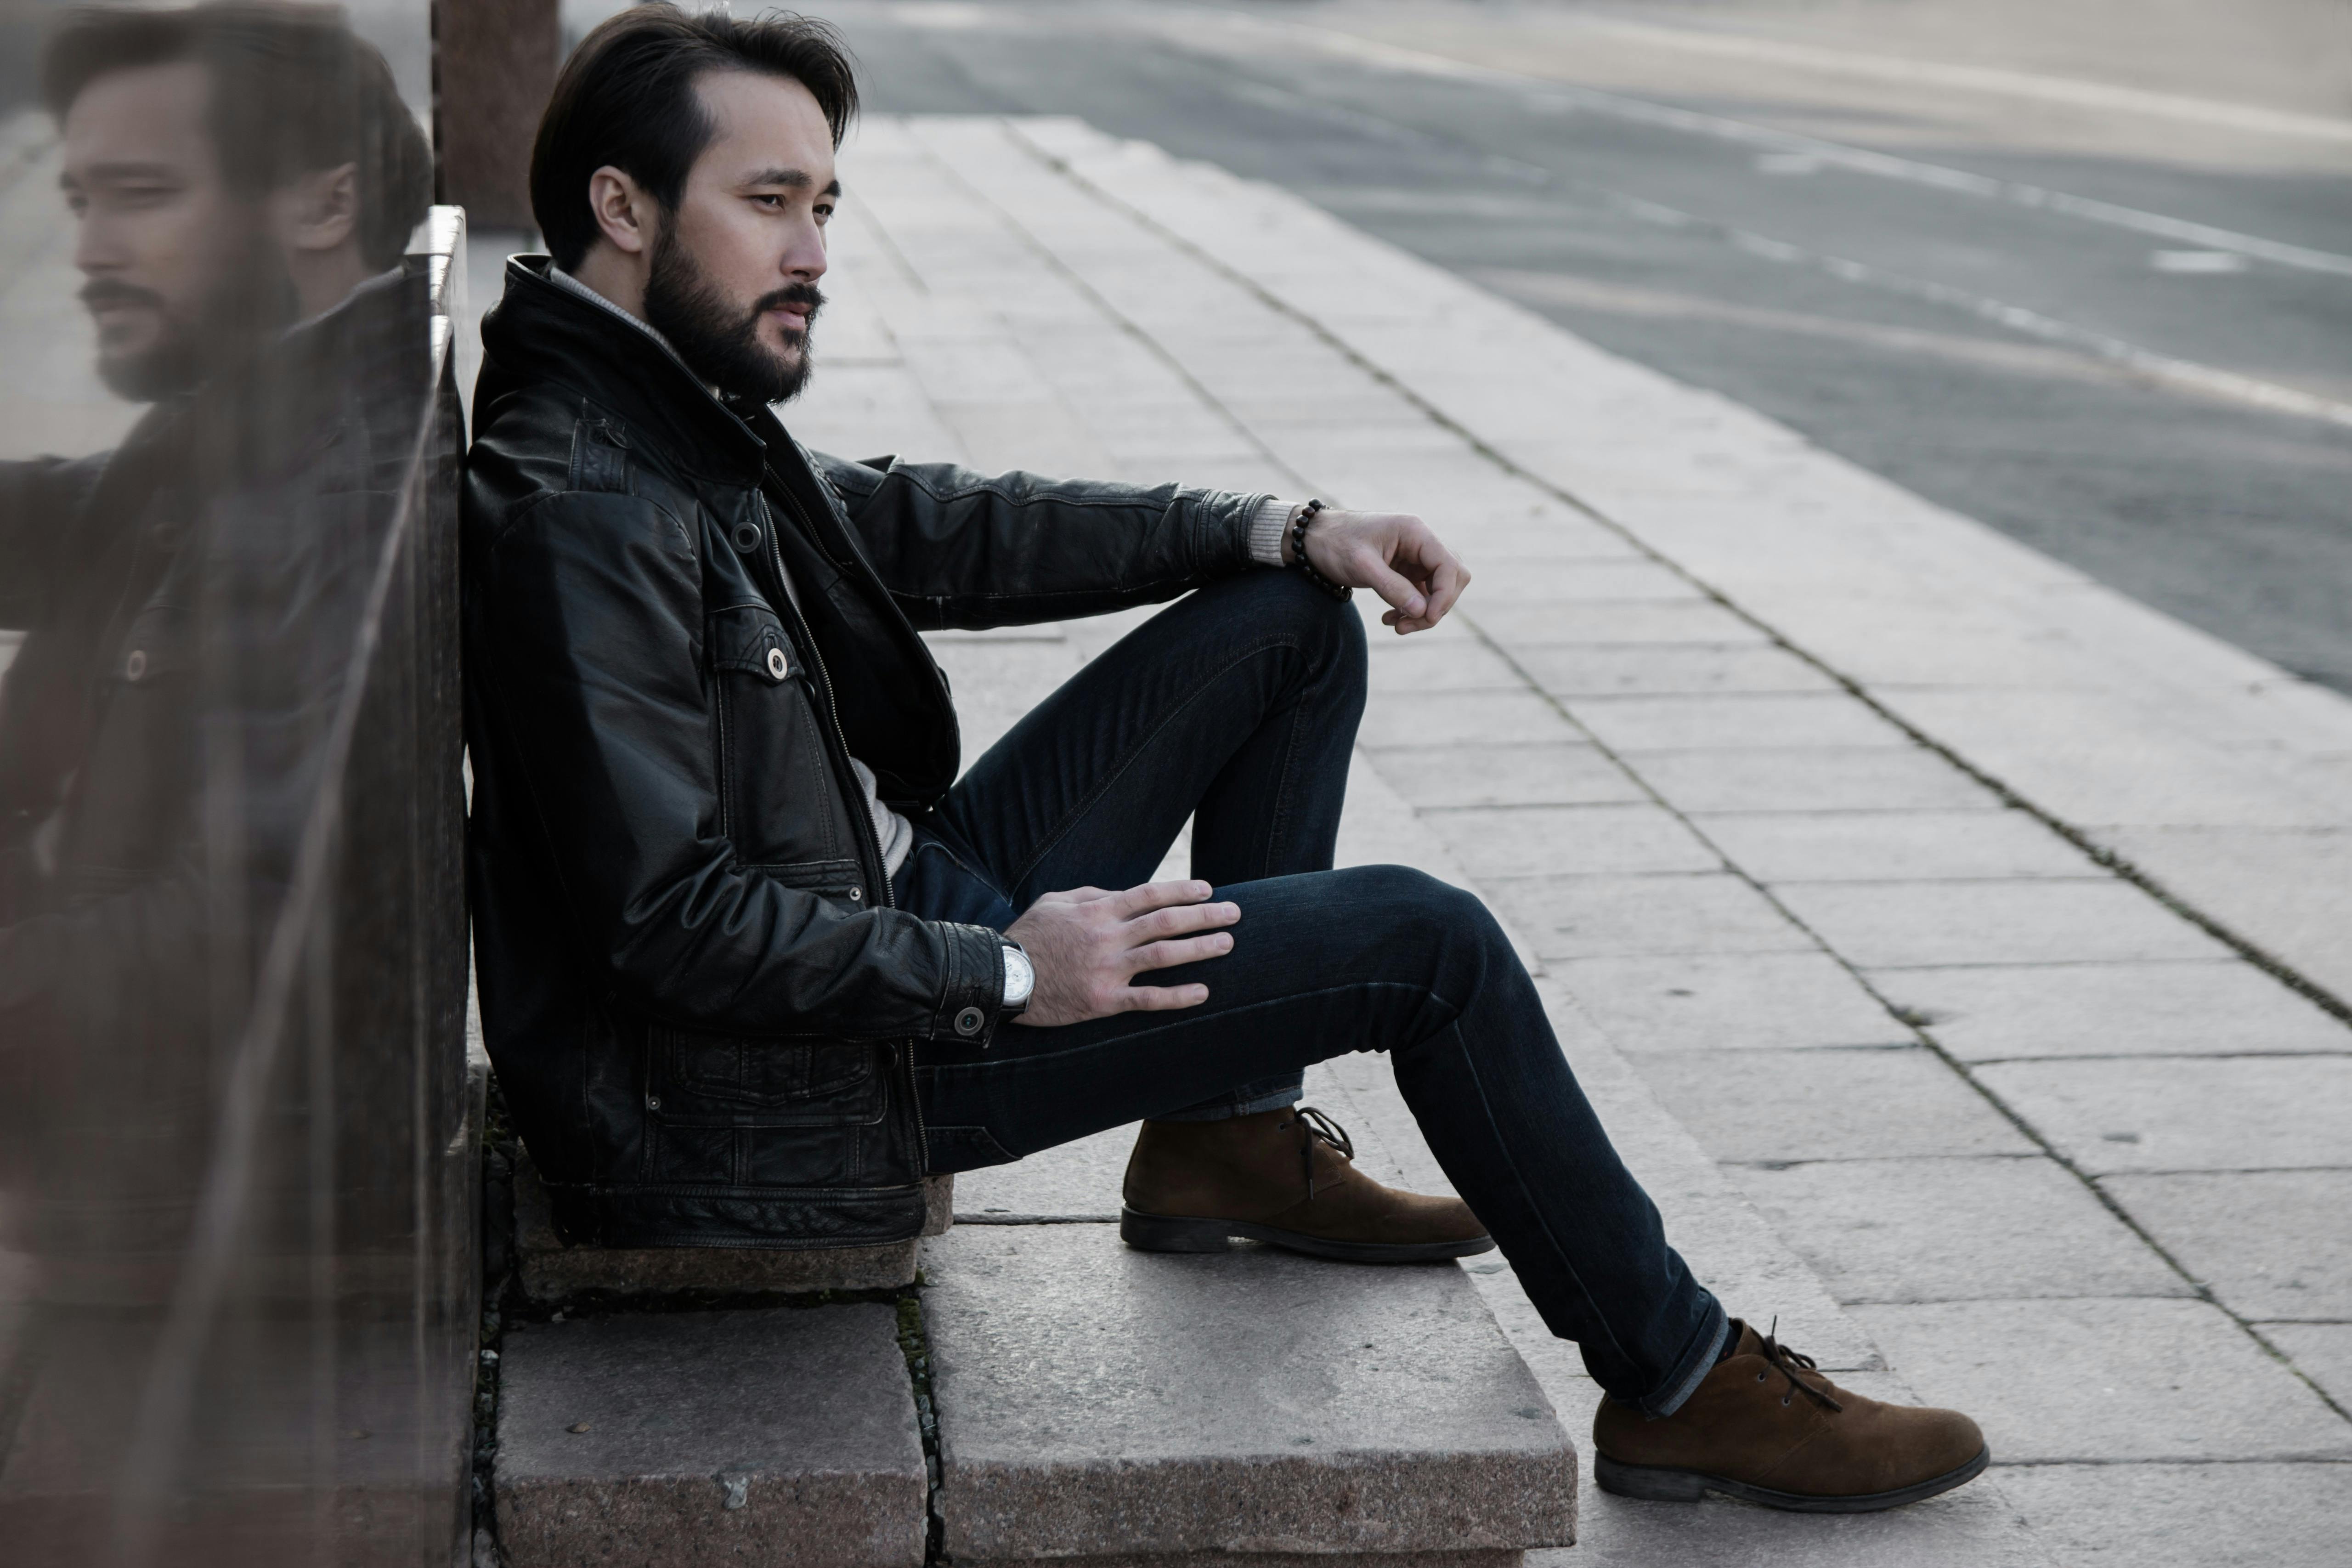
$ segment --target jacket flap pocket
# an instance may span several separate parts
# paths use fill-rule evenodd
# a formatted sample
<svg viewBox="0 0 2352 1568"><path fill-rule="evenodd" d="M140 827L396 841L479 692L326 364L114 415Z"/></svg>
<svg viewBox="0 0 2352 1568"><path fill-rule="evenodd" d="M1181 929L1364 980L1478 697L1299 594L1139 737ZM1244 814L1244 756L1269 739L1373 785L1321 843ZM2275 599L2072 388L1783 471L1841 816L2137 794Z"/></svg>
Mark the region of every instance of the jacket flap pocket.
<svg viewBox="0 0 2352 1568"><path fill-rule="evenodd" d="M793 674L799 662L776 614L763 605L746 605L712 612L709 617L709 642L714 668L749 672L772 683L781 683Z"/></svg>
<svg viewBox="0 0 2352 1568"><path fill-rule="evenodd" d="M672 1124L713 1123L740 1125L804 1121L812 1124L872 1121L879 1112L885 1081L875 1067L878 1047L866 1043L791 1040L656 1029L653 1036L659 1058L657 1111Z"/></svg>

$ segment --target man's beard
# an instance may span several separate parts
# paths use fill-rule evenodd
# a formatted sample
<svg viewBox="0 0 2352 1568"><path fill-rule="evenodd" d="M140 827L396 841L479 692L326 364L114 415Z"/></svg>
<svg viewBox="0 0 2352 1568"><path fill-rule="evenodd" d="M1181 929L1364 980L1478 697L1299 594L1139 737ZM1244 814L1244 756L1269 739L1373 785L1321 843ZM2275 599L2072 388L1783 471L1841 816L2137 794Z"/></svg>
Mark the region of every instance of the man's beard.
<svg viewBox="0 0 2352 1568"><path fill-rule="evenodd" d="M118 395L133 402L153 402L192 392L228 365L248 355L268 333L290 324L299 308L292 283L275 247L258 242L227 266L192 321L177 317L157 292L108 277L90 279L79 292L86 308L109 303L139 304L157 313L158 335L143 348L125 354L109 354L101 344L96 368L102 382Z"/></svg>
<svg viewBox="0 0 2352 1568"><path fill-rule="evenodd" d="M729 304L677 239L674 226L667 226L656 241L645 291L644 312L646 322L663 335L694 374L726 393L768 404L787 402L803 390L812 371L808 331L787 331L784 341L799 352L789 361L759 340L760 321L766 312L791 306L803 312L812 325L824 300L814 284L797 283L764 295L742 311Z"/></svg>

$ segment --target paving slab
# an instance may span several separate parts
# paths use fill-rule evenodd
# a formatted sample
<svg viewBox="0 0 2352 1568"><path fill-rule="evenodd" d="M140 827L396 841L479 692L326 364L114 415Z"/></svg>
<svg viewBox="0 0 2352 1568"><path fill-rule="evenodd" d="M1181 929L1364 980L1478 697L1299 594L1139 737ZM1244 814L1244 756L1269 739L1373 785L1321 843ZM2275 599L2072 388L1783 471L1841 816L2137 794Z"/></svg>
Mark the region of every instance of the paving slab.
<svg viewBox="0 0 2352 1568"><path fill-rule="evenodd" d="M1465 744L1441 749L1379 749L1369 752L1374 769L1412 806L1423 809L1471 806L1564 805L1641 803L1651 799L1645 790L1597 748L1586 743L1564 741L1532 744Z"/></svg>
<svg viewBox="0 0 2352 1568"><path fill-rule="evenodd" d="M1160 1256L1128 1250L1108 1226L965 1226L926 1244L925 1315L940 1421L944 1543L960 1563L1108 1559L1183 1552L1507 1552L1573 1540L1574 1452L1548 1400L1457 1268L1355 1269L1253 1247L1221 1255Z"/></svg>
<svg viewBox="0 0 2352 1568"><path fill-rule="evenodd" d="M2352 1424L2335 1413L2304 1383L2216 1308L2203 1301L2139 1298L1861 1305L1852 1309L1925 1401L1969 1412L1983 1427L1999 1463L2352 1459Z"/></svg>
<svg viewBox="0 0 2352 1568"><path fill-rule="evenodd" d="M1556 963L1550 972L1621 1049L1633 1054L1671 1051L1769 1050L1910 1044L1910 1034L1833 956L1816 952L1581 958Z"/></svg>
<svg viewBox="0 0 2352 1568"><path fill-rule="evenodd" d="M955 1218L958 1224L1013 1224L1116 1222L1119 1215L1124 1173L1140 1122L1109 1130L1035 1153L1017 1162L958 1173Z"/></svg>
<svg viewBox="0 0 2352 1568"><path fill-rule="evenodd" d="M919 1244L913 1239L881 1246L789 1250L746 1247L624 1248L563 1245L554 1229L544 1187L527 1155L518 1160L513 1182L517 1278L525 1295L537 1302L558 1303L588 1294L611 1299L646 1299L696 1291L738 1294L795 1295L829 1291L897 1289L915 1282ZM952 1176L929 1183L930 1213L926 1231L944 1229L952 1202Z"/></svg>
<svg viewBox="0 0 2352 1568"><path fill-rule="evenodd" d="M1515 690L1391 694L1368 707L1359 731L1360 742L1367 747L1449 747L1507 737L1526 742L1580 740L1584 739L1546 699L1525 689Z"/></svg>
<svg viewBox="0 0 2352 1568"><path fill-rule="evenodd" d="M2102 1187L2228 1309L2247 1319L2352 1321L2352 1169L2272 1172L2240 1172L2106 1176Z"/></svg>
<svg viewBox="0 0 2352 1568"><path fill-rule="evenodd" d="M2281 1322L2259 1324L2259 1331L2291 1360L2296 1370L2311 1380L2341 1408L2352 1409L2352 1321L2324 1323Z"/></svg>
<svg viewBox="0 0 2352 1568"><path fill-rule="evenodd" d="M927 1469L894 1309L878 1303L798 1310L660 1313L509 1327L501 1361L497 1479L500 1538L512 1568L575 1568L600 1563L639 1568L698 1568L712 1563L795 1564L795 1568L918 1568L925 1557Z"/></svg>
<svg viewBox="0 0 2352 1568"><path fill-rule="evenodd" d="M1735 1169L1734 1175L1781 1237L1811 1263L1841 1301L1908 1302L2045 1297L2188 1295L2191 1289L2074 1177L2046 1158L1862 1160Z"/></svg>
<svg viewBox="0 0 2352 1568"><path fill-rule="evenodd" d="M1979 1078L2084 1170L2094 1172L2352 1166L2352 1055L2166 1058L2152 1064L2126 1058L2004 1062L1976 1068Z"/></svg>
<svg viewBox="0 0 2352 1568"><path fill-rule="evenodd" d="M1575 718L1612 751L1722 750L1726 748L1860 747L1914 748L1916 742L1848 695L1841 693L1586 699L1571 704Z"/></svg>
<svg viewBox="0 0 2352 1568"><path fill-rule="evenodd" d="M2342 999L2352 998L2352 961L2342 935L2352 927L2352 831L2340 827L2305 831L2138 828L2101 832L2098 838L2135 865L2144 865L2173 893Z"/></svg>
<svg viewBox="0 0 2352 1568"><path fill-rule="evenodd" d="M2073 1568L2276 1568L2340 1562L2344 1550L2343 1520L2352 1516L2352 1465L2249 1463L2222 1465L2045 1465L1997 1471L2001 1489L2057 1561Z"/></svg>
<svg viewBox="0 0 2352 1568"><path fill-rule="evenodd" d="M1423 828L1441 836L1471 875L1491 879L1541 873L1563 875L1629 875L1721 870L1723 859L1674 814L1647 802L1640 804L1580 806L1472 807L1429 811L1422 816Z"/></svg>
<svg viewBox="0 0 2352 1568"><path fill-rule="evenodd" d="M1817 951L1816 942L1748 883L1728 874L1636 877L1529 877L1489 879L1483 888L1491 903L1518 928L1543 959L1683 954L1712 955Z"/></svg>
<svg viewBox="0 0 2352 1568"><path fill-rule="evenodd" d="M1902 749L1874 745L1852 748L1732 749L1673 751L1623 750L1619 760L1672 805L1686 813L1958 810L2002 810L1997 795L1925 747Z"/></svg>
<svg viewBox="0 0 2352 1568"><path fill-rule="evenodd" d="M2201 962L2077 963L1882 971L1873 982L1892 1002L1916 1016L1941 1047L1963 1060L1985 1062L2018 1058L2320 1053L2352 1050L2352 1027L2249 963L2233 958Z"/></svg>
<svg viewBox="0 0 2352 1568"><path fill-rule="evenodd" d="M1475 582L1483 599L1491 604L1529 603L1559 606L1576 606L1590 602L1705 601L1706 595L1680 573L1653 559L1639 557L1602 561L1488 555L1480 560Z"/></svg>
<svg viewBox="0 0 2352 1568"><path fill-rule="evenodd" d="M1542 689L1562 698L1820 691L1833 689L1832 681L1815 667L1784 649L1765 646L1637 647L1537 646L1516 650L1517 660Z"/></svg>
<svg viewBox="0 0 2352 1568"><path fill-rule="evenodd" d="M1864 970L1921 966L2208 958L2227 956L2225 947L2136 888L2123 882L2053 880L1866 884L1786 884L1775 891L1833 950Z"/></svg>
<svg viewBox="0 0 2352 1568"><path fill-rule="evenodd" d="M1462 612L1479 627L1510 647L1566 646L1706 647L1770 646L1770 635L1727 607L1705 600L1562 604L1485 604L1483 594Z"/></svg>
<svg viewBox="0 0 2352 1568"><path fill-rule="evenodd" d="M2021 811L1956 811L1725 814L1696 817L1696 825L1736 866L1767 883L2101 878L2106 875L2084 853Z"/></svg>
<svg viewBox="0 0 2352 1568"><path fill-rule="evenodd" d="M1666 1108L1717 1161L1751 1163L2034 1153L2036 1146L1945 1062L1923 1047L1884 1048L1645 1053L1633 1063Z"/></svg>
<svg viewBox="0 0 2352 1568"><path fill-rule="evenodd" d="M1374 700L1393 693L1523 689L1523 683L1509 663L1489 647L1466 639L1454 639L1424 649L1414 647L1414 639L1405 639L1395 652L1385 651L1369 661L1368 689Z"/></svg>

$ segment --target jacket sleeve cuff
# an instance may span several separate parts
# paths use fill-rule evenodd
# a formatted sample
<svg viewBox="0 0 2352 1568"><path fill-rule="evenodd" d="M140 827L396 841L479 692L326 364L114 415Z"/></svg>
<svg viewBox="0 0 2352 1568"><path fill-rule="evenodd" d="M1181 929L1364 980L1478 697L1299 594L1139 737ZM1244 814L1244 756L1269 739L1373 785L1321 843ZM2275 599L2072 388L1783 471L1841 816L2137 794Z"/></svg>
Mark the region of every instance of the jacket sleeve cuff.
<svg viewBox="0 0 2352 1568"><path fill-rule="evenodd" d="M944 921L940 927L948 939L948 979L932 1023L932 1037L985 1047L992 1039L1001 1018L1005 976L1003 937L995 929Z"/></svg>

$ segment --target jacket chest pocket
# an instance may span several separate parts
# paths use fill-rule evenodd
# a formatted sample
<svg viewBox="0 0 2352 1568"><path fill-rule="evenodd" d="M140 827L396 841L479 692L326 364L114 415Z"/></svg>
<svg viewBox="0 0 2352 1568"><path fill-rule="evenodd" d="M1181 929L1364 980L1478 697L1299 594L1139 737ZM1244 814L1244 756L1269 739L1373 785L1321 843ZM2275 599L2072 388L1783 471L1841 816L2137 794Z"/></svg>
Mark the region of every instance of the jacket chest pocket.
<svg viewBox="0 0 2352 1568"><path fill-rule="evenodd" d="M884 1114L887 1077L877 1068L877 1057L887 1048L876 1044L740 1037L659 1028L651 1033L656 1058L651 1109L669 1127L821 1127L873 1123Z"/></svg>
<svg viewBox="0 0 2352 1568"><path fill-rule="evenodd" d="M722 825L743 864L780 874L787 881L859 902L867 896L858 867L858 840L829 762L824 722L801 658L775 614L762 605L742 605L712 614L707 630L716 689Z"/></svg>

